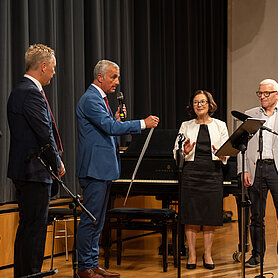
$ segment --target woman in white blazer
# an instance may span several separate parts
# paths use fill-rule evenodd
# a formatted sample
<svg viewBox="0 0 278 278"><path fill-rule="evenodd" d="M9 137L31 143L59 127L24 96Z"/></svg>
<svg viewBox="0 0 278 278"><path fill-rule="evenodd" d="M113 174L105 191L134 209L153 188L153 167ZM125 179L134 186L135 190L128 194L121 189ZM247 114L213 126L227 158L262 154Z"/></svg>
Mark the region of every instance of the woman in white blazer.
<svg viewBox="0 0 278 278"><path fill-rule="evenodd" d="M183 154L185 162L182 175L181 204L179 208L181 213L181 222L185 225L185 229L189 250L189 257L186 265L187 269L196 269L197 256L195 248L197 234L202 227L204 239L204 245L203 264L206 269L214 269L215 266L212 259L211 251L214 235L214 230L216 226L222 226L223 222L223 187L222 183L223 177L221 163L227 164L227 157L218 157L214 154L228 138L228 131L225 123L217 119L211 117L216 110L217 106L211 94L204 90L197 90L191 97L188 109L194 117L194 119L182 123L179 132L183 134L186 139L183 145ZM178 137L174 149L174 158L178 149Z"/></svg>

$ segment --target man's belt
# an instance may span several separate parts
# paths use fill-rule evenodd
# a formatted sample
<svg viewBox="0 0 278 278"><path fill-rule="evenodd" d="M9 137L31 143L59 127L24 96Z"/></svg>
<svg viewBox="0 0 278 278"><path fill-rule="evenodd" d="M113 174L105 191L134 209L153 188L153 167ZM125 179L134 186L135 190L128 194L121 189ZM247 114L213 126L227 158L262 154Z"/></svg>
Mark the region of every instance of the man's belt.
<svg viewBox="0 0 278 278"><path fill-rule="evenodd" d="M263 159L262 162L263 160L263 164L269 165L274 164L274 159Z"/></svg>

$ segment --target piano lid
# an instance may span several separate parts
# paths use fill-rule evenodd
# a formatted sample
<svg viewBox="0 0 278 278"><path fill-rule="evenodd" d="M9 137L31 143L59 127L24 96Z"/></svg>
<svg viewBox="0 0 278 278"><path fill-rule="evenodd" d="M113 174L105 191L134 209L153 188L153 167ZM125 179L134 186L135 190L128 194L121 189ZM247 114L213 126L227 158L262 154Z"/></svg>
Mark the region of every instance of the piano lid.
<svg viewBox="0 0 278 278"><path fill-rule="evenodd" d="M144 157L173 157L173 150L175 141L178 133L178 129L159 129L155 128L153 133ZM139 156L147 137L149 133L149 129L145 129L141 134L136 134L132 135L132 140L127 149L120 157L126 157Z"/></svg>

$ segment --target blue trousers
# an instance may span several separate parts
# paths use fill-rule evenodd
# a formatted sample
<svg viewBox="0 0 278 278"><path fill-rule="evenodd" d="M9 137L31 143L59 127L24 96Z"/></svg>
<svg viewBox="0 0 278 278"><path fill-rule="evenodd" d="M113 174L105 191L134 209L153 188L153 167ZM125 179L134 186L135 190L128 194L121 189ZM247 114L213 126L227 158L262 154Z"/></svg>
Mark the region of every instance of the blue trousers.
<svg viewBox="0 0 278 278"><path fill-rule="evenodd" d="M82 212L78 229L77 236L78 262L78 268L81 272L87 269L93 268L98 265L99 249L99 242L100 234L103 228L105 220L105 217L110 191L112 181L97 180L92 178L83 178L79 180L80 184L83 191L83 203L86 208L95 216L97 222L92 222L85 212Z"/></svg>
<svg viewBox="0 0 278 278"><path fill-rule="evenodd" d="M249 195L251 202L251 217L250 234L253 248L252 253L253 256L258 257L260 256L260 173L259 169L260 169L258 162L257 164L255 176L253 185L248 189ZM278 173L274 163L269 165L263 164L262 172L263 172L262 178L263 196L263 254L265 251L265 225L264 220L265 214L266 202L268 191L271 193L276 211L276 218L278 215Z"/></svg>

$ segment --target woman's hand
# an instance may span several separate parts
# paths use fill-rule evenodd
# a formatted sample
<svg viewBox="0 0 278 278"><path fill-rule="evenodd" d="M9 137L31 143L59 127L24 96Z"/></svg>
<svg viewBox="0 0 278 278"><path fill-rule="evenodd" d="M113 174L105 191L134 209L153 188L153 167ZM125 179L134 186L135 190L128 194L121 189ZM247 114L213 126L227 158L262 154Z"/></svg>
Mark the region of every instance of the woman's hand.
<svg viewBox="0 0 278 278"><path fill-rule="evenodd" d="M226 156L216 156L222 161L224 161L228 158ZM218 149L213 145L212 146L213 150L215 153Z"/></svg>
<svg viewBox="0 0 278 278"><path fill-rule="evenodd" d="M184 150L184 155L188 155L190 153L194 147L196 143L197 142L192 142L194 143L190 144L190 139L188 138L184 143L183 147L184 146L183 152Z"/></svg>

